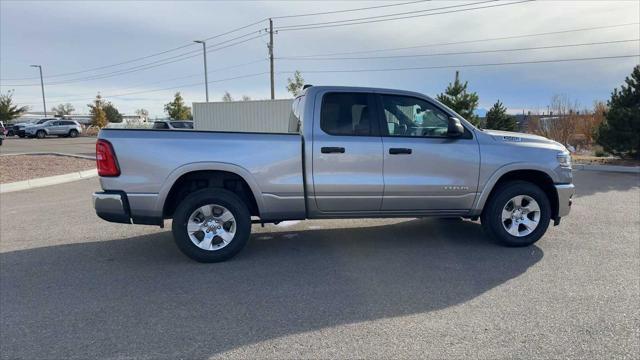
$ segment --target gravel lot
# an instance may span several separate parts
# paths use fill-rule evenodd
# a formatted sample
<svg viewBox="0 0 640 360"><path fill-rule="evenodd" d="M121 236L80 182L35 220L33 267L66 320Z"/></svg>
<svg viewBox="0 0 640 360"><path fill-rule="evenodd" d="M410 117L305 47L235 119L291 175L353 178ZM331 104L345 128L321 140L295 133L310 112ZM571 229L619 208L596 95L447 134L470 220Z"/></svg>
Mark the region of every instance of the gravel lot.
<svg viewBox="0 0 640 360"><path fill-rule="evenodd" d="M96 137L59 138L52 137L43 139L9 137L4 140L2 147L0 145L0 154L13 154L22 153L45 152L53 152L73 154L79 154L91 156L95 156L95 149Z"/></svg>
<svg viewBox="0 0 640 360"><path fill-rule="evenodd" d="M65 156L43 155L12 155L10 156L0 156L0 183L7 183L50 176L59 175L80 171L87 170L95 168L95 161L86 159Z"/></svg>
<svg viewBox="0 0 640 360"><path fill-rule="evenodd" d="M638 175L580 171L575 174L577 193L572 213L535 245L527 248L501 248L486 239L475 222L451 220L423 219L312 221L257 227L245 250L229 262L203 265L187 259L176 249L168 229L107 223L95 217L89 195L100 187L95 179L0 195L0 357L4 359L24 358L77 359L100 358L175 359L237 358L241 359L324 358L542 359L555 358L613 359L622 358L637 359L640 349L640 191Z"/></svg>

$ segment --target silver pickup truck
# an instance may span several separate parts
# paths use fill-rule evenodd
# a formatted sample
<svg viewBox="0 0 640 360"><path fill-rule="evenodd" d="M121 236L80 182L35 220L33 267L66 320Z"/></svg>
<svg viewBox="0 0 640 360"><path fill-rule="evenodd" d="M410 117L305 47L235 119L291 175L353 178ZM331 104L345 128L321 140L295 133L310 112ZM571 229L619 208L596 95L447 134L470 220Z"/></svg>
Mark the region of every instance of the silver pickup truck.
<svg viewBox="0 0 640 360"><path fill-rule="evenodd" d="M546 231L552 219L556 225L569 213L574 192L570 154L561 144L539 136L477 129L449 108L426 95L406 91L368 88L312 86L294 100L290 117L290 134L193 131L172 132L148 130L102 129L96 145L98 170L103 191L93 194L94 206L98 216L106 221L163 226L165 219L171 219L174 238L180 250L193 259L203 262L223 261L237 254L249 240L252 222L275 223L286 220L388 217L459 217L480 220L485 231L500 243L509 246L525 246L536 242Z"/></svg>

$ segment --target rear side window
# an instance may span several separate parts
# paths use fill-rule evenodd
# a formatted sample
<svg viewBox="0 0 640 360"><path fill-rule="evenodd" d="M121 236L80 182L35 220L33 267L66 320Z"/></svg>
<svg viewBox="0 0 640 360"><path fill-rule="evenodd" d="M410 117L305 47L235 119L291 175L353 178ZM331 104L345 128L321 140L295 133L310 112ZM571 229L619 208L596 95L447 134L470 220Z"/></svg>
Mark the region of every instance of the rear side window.
<svg viewBox="0 0 640 360"><path fill-rule="evenodd" d="M167 123L163 122L154 122L153 127L153 129L169 129L169 127Z"/></svg>
<svg viewBox="0 0 640 360"><path fill-rule="evenodd" d="M368 136L373 135L372 126L375 121L373 106L370 106L370 96L365 93L329 93L324 95L322 103L320 125L322 130L328 134L335 135Z"/></svg>
<svg viewBox="0 0 640 360"><path fill-rule="evenodd" d="M63 120L62 125L76 125L76 123L72 121L64 121Z"/></svg>
<svg viewBox="0 0 640 360"><path fill-rule="evenodd" d="M188 121L174 121L176 122L171 122L171 124L174 128L185 129L193 129L193 123Z"/></svg>

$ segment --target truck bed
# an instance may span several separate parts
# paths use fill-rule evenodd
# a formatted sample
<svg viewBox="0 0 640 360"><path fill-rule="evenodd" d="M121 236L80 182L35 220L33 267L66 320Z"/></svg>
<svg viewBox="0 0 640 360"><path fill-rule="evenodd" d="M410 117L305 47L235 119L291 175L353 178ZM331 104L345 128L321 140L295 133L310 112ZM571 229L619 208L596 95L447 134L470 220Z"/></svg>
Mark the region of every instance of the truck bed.
<svg viewBox="0 0 640 360"><path fill-rule="evenodd" d="M182 175L195 171L217 170L233 172L242 176L251 188L259 208L264 209L263 218L279 218L284 217L303 218L305 213L303 179L302 150L302 140L300 134L249 133L198 131L180 131L125 129L103 129L98 137L112 143L122 175L115 177L100 177L101 185L105 191L121 191L127 194L132 217L147 218L156 218L162 215L162 205L171 187Z"/></svg>

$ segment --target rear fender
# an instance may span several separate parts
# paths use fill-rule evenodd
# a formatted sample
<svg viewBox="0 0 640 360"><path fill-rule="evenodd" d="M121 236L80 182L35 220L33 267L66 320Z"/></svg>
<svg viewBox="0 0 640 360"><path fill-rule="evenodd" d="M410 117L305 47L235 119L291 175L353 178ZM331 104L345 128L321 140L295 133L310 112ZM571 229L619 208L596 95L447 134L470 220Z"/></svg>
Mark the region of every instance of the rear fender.
<svg viewBox="0 0 640 360"><path fill-rule="evenodd" d="M254 178L250 172L244 168L234 164L219 162L197 162L180 166L170 173L163 183L158 195L155 212L162 215L166 199L172 187L180 177L188 173L196 171L224 171L236 174L245 180L252 192L257 204L259 212L263 213L264 207L262 193Z"/></svg>

